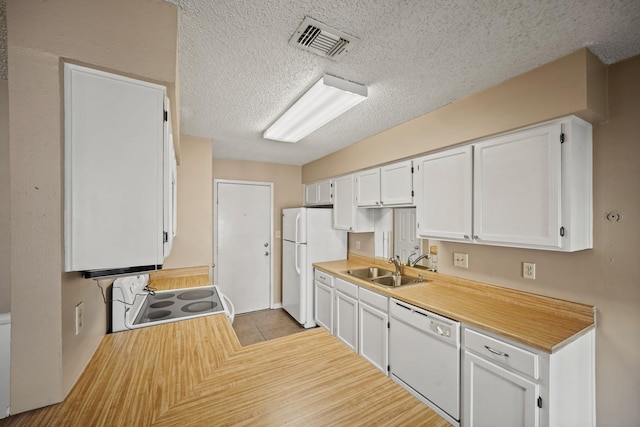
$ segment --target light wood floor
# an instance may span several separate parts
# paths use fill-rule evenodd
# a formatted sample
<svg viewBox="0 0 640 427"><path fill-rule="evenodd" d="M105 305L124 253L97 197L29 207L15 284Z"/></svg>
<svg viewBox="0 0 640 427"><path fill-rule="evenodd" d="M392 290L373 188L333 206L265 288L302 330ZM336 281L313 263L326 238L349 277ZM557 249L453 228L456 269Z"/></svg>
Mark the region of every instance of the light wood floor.
<svg viewBox="0 0 640 427"><path fill-rule="evenodd" d="M66 400L62 403L0 420L0 426L38 427L97 426L266 426L417 426L446 427L447 422L323 329L318 328L242 348L224 315L213 315L107 335Z"/></svg>
<svg viewBox="0 0 640 427"><path fill-rule="evenodd" d="M233 325L233 328L241 345L246 346L304 331L305 329L301 326L283 309L269 309L236 315Z"/></svg>

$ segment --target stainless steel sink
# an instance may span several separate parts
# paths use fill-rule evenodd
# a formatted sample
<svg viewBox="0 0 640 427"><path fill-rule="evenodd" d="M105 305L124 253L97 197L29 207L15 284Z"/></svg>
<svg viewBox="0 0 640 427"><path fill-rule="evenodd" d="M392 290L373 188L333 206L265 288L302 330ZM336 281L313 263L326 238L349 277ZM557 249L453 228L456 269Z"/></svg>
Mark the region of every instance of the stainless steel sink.
<svg viewBox="0 0 640 427"><path fill-rule="evenodd" d="M386 276L384 277L379 277L370 279L371 282L380 285L389 287L393 287L406 285L415 283L419 283L420 281L411 277L405 276L400 276L400 282L398 285L396 282L397 278L394 276Z"/></svg>
<svg viewBox="0 0 640 427"><path fill-rule="evenodd" d="M394 287L417 283L423 282L425 281L406 276L399 277L400 283L396 284L397 279L394 272L384 269L376 267L368 267L366 268L362 268L349 270L342 272L344 273L363 280L366 280L374 284L387 287Z"/></svg>
<svg viewBox="0 0 640 427"><path fill-rule="evenodd" d="M374 278L393 276L393 272L383 269L376 267L367 267L369 268L364 268L349 270L345 271L344 273L351 275L351 276L366 280L370 280Z"/></svg>

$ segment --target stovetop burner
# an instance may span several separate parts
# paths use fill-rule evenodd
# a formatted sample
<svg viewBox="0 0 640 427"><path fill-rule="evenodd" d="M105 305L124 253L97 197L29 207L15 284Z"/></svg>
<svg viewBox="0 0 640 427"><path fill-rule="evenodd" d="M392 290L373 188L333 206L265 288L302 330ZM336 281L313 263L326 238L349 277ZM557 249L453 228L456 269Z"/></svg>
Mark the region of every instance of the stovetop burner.
<svg viewBox="0 0 640 427"><path fill-rule="evenodd" d="M177 296L178 299L183 300L197 300L206 298L212 295L215 291L206 289L198 289L196 290L192 290L184 292Z"/></svg>
<svg viewBox="0 0 640 427"><path fill-rule="evenodd" d="M144 304L134 322L135 325L185 317L195 317L199 315L207 315L222 312L224 308L221 302L218 294L213 286L202 287L204 288L164 291L157 291L147 296Z"/></svg>

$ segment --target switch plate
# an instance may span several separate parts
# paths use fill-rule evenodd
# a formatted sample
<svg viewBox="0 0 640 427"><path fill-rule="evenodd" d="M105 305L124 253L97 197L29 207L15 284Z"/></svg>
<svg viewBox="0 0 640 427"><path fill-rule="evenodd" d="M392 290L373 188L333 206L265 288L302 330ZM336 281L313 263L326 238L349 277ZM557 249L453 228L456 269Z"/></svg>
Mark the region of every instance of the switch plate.
<svg viewBox="0 0 640 427"><path fill-rule="evenodd" d="M525 279L535 279L535 263L523 262L523 270L522 274Z"/></svg>
<svg viewBox="0 0 640 427"><path fill-rule="evenodd" d="M75 306L75 335L77 335L82 331L84 323L84 311L83 302L81 302Z"/></svg>
<svg viewBox="0 0 640 427"><path fill-rule="evenodd" d="M360 240L356 240L355 243L355 248L359 250L361 246L361 244Z"/></svg>
<svg viewBox="0 0 640 427"><path fill-rule="evenodd" d="M275 235L276 239L280 239L281 237L281 231L279 230L278 229L275 233Z"/></svg>
<svg viewBox="0 0 640 427"><path fill-rule="evenodd" d="M466 253L458 253L454 252L454 266L464 268L468 268L468 254Z"/></svg>

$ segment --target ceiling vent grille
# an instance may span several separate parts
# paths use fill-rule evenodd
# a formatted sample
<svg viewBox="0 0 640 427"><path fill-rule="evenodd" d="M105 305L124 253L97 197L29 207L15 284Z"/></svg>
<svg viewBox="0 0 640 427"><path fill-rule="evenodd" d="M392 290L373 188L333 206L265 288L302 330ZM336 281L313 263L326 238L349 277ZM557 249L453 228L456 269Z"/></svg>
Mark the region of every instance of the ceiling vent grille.
<svg viewBox="0 0 640 427"><path fill-rule="evenodd" d="M305 18L290 39L289 44L318 55L332 59L337 60L344 56L351 48L359 42L359 39L327 26L309 17Z"/></svg>

